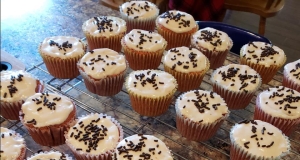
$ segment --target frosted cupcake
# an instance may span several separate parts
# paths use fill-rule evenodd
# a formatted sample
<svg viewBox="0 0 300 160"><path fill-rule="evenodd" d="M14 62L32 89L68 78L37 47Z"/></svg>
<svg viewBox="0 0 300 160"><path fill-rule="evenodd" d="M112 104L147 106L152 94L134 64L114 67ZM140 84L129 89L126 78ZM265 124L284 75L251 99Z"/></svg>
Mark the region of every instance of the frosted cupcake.
<svg viewBox="0 0 300 160"><path fill-rule="evenodd" d="M120 12L122 19L126 20L127 26L127 33L131 31L133 29L141 29L149 31L154 31L155 27L155 20L159 14L159 10L156 5L150 2L144 1L129 1L131 2L126 2L121 5L120 8Z"/></svg>
<svg viewBox="0 0 300 160"><path fill-rule="evenodd" d="M47 151L43 152L40 152L33 155L27 158L26 160L47 160L45 159L50 160L72 160L72 159L69 155L56 151Z"/></svg>
<svg viewBox="0 0 300 160"><path fill-rule="evenodd" d="M55 146L60 145L65 143L64 133L70 126L74 121L76 117L76 108L73 102L68 98L64 96L56 94L50 93L36 93L27 99L23 105L20 112L20 119L23 125L24 125L35 142L41 145L46 146Z"/></svg>
<svg viewBox="0 0 300 160"><path fill-rule="evenodd" d="M137 112L142 115L147 116L157 116L162 114L167 111L171 102L173 96L177 89L177 83L175 78L170 74L162 71L156 70L141 70L137 71L132 71L126 79L125 85L129 95L131 103L132 108Z"/></svg>
<svg viewBox="0 0 300 160"><path fill-rule="evenodd" d="M256 105L254 115L254 119L262 120L272 124L278 128L282 130L282 132L289 136L292 133L293 129L297 127L300 123L300 93L292 89L286 87L280 86L275 87L277 88L270 88L260 93L257 97L256 101Z"/></svg>
<svg viewBox="0 0 300 160"><path fill-rule="evenodd" d="M219 95L213 92L200 90L194 90L185 93L178 97L176 101L175 107L176 111L176 125L178 130L182 136L188 139L196 141L203 141L207 140L213 136L219 128L223 122L229 115L229 111L225 102Z"/></svg>
<svg viewBox="0 0 300 160"><path fill-rule="evenodd" d="M120 141L115 150L117 150L116 151L113 158L115 160L119 160L130 159L137 160L143 158L143 159L160 160L173 160L172 154L164 142L154 136L150 135L136 134L123 139L121 142Z"/></svg>
<svg viewBox="0 0 300 160"><path fill-rule="evenodd" d="M163 53L164 52L167 45L167 43L165 39L160 35L154 32L137 29L134 29L124 36L121 42L124 52L126 60L129 62L129 66L134 70L151 69L157 69L160 64Z"/></svg>
<svg viewBox="0 0 300 160"><path fill-rule="evenodd" d="M76 64L80 58L84 55L86 50L86 46L79 38L66 36L55 36L53 37L49 37L44 39L44 41L40 44L39 48L39 52L46 66L46 67L50 74L56 78L65 79L74 78L78 76L79 72L76 66Z"/></svg>
<svg viewBox="0 0 300 160"><path fill-rule="evenodd" d="M200 85L204 76L209 69L210 64L208 60L205 55L204 55L198 50L193 48L183 47L179 47L171 49L170 49L164 57L163 61L164 65L164 70L169 73L173 75L176 79L178 84L178 90L183 92L188 90L197 89Z"/></svg>
<svg viewBox="0 0 300 160"><path fill-rule="evenodd" d="M234 125L231 129L230 136L231 143L230 156L230 160L250 160L257 159L261 160L266 159L278 160L288 153L290 149L290 143L287 137L277 128L269 123L258 120L246 120Z"/></svg>
<svg viewBox="0 0 300 160"><path fill-rule="evenodd" d="M248 65L259 73L262 79L262 83L265 84L269 83L277 72L284 64L286 61L286 56L283 50L276 46L263 42L248 42L250 43L244 45L241 49L240 58L240 63L243 64Z"/></svg>
<svg viewBox="0 0 300 160"><path fill-rule="evenodd" d="M198 49L199 50L209 59L211 65L210 66L211 69L215 69L222 66L225 60L228 53L232 47L233 43L230 37L224 32L217 30L213 28L208 27L206 28L201 29L192 35L191 42L191 46Z"/></svg>
<svg viewBox="0 0 300 160"><path fill-rule="evenodd" d="M66 139L66 143L71 150L75 154L76 159L87 160L111 160L112 155L113 157L114 150L119 142L123 139L123 132L122 128L118 122L114 119L112 117L101 114L90 114L85 116L78 118L77 123L69 129L65 135Z"/></svg>
<svg viewBox="0 0 300 160"><path fill-rule="evenodd" d="M299 59L296 61L292 62L285 65L284 68L283 74L284 74L283 78L283 82L282 85L286 87L288 87L297 91L300 92L300 59Z"/></svg>
<svg viewBox="0 0 300 160"><path fill-rule="evenodd" d="M257 72L246 65L233 64L229 64L229 65L221 67L217 69L213 72L211 76L211 80L213 88L213 91L217 93L223 97L227 104L229 109L243 109L248 106L248 105L255 94L255 93L259 88L261 85L261 80L260 76Z"/></svg>
<svg viewBox="0 0 300 160"><path fill-rule="evenodd" d="M127 67L125 57L117 52L107 48L103 48L101 49L97 49L90 51L78 62L78 66L80 73L83 77L85 84L86 88L91 92L98 95L103 96L111 96L116 94L120 92L122 88Z"/></svg>
<svg viewBox="0 0 300 160"><path fill-rule="evenodd" d="M37 79L31 75L31 74L21 70L16 70L12 71L1 71L1 89L0 87L1 93L0 97L1 107L0 105L1 114L3 117L11 120L19 120L19 111L21 110L21 106L28 97L36 93L43 92L44 88L43 82Z"/></svg>
<svg viewBox="0 0 300 160"><path fill-rule="evenodd" d="M127 29L126 24L126 22L122 19L117 17L109 16L101 16L97 17L94 17L84 22L82 26L83 33L84 33L88 43L89 49L91 50L99 48L109 48L118 52L122 51L121 50L120 40L125 34Z"/></svg>
<svg viewBox="0 0 300 160"><path fill-rule="evenodd" d="M173 10L164 13L157 17L156 22L157 29L158 33L164 37L168 43L167 49L184 46L190 46L190 40L192 35L198 30L198 26L195 21L193 17L189 14L184 12Z"/></svg>
<svg viewBox="0 0 300 160"><path fill-rule="evenodd" d="M0 127L1 139L0 158L3 160L23 160L25 157L26 151L26 147L24 138L19 134L12 130L2 127Z"/></svg>

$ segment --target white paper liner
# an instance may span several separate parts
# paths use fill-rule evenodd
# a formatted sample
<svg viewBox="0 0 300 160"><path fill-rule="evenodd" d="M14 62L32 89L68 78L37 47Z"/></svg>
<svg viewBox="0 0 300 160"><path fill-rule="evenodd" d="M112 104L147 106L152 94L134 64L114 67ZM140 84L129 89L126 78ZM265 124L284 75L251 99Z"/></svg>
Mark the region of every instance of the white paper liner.
<svg viewBox="0 0 300 160"><path fill-rule="evenodd" d="M22 139L23 146L20 151L20 152L17 157L16 160L24 160L26 155L26 146L25 139L17 132L13 130L9 129L9 132L16 136L17 137ZM1 156L0 158L1 160Z"/></svg>
<svg viewBox="0 0 300 160"><path fill-rule="evenodd" d="M68 137L68 131L66 131L64 135L65 137L67 146L70 148L76 158L76 159L85 160L111 160L113 155L115 151L115 148L104 153L94 154L83 151L77 151L75 147L69 142ZM120 136L119 137L119 143L122 139L123 141L124 134L123 129L120 123L112 117L102 113L98 114L99 113L90 113L92 114L83 115L76 119L74 124L73 125L73 126L77 123L80 118L91 115L99 115L100 118L104 116L106 116L106 118L108 118L118 127ZM116 146L115 147L119 144L118 143L114 145Z"/></svg>
<svg viewBox="0 0 300 160"><path fill-rule="evenodd" d="M53 151L55 150L51 151L45 151L39 152L34 154L29 157L27 157L27 160L34 157L35 156L39 155L40 154L46 154L51 152L62 153L58 151ZM64 154L66 158L66 160L73 160L73 158L69 156L69 155L64 153Z"/></svg>
<svg viewBox="0 0 300 160"><path fill-rule="evenodd" d="M282 85L289 88L293 89L299 92L300 92L300 84L296 83L295 81L290 78L289 74L285 69L283 72L283 80Z"/></svg>

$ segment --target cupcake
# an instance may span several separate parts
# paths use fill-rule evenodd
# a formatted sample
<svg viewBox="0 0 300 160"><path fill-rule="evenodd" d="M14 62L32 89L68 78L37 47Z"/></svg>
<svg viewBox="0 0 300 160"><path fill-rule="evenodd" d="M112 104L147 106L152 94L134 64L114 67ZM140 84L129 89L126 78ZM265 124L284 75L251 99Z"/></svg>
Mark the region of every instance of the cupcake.
<svg viewBox="0 0 300 160"><path fill-rule="evenodd" d="M269 123L258 120L245 120L235 125L231 128L230 135L231 144L230 155L230 159L233 160L274 160L278 160L288 153L290 149L290 143L287 137L277 128Z"/></svg>
<svg viewBox="0 0 300 160"><path fill-rule="evenodd" d="M119 142L123 139L123 131L121 125L113 118L109 116L102 114L92 114L94 113L78 118L76 124L69 129L65 135L66 139L66 143L71 150L75 154L76 159L85 160L111 160L112 155L113 157L114 150Z"/></svg>
<svg viewBox="0 0 300 160"><path fill-rule="evenodd" d="M86 88L91 92L98 95L103 96L111 96L116 94L120 92L122 88L124 80L124 77L126 73L127 67L126 61L123 55L118 54L117 52L107 48L103 48L101 49L97 49L90 51L78 62L78 66L80 73L83 77Z"/></svg>
<svg viewBox="0 0 300 160"><path fill-rule="evenodd" d="M255 93L259 88L261 85L261 80L260 76L257 72L246 65L233 64L229 64L229 65L221 67L217 69L212 73L211 78L212 85L213 87L213 91L219 94L226 102L228 106L228 108L233 109L243 109L248 106L248 105L255 94Z"/></svg>
<svg viewBox="0 0 300 160"><path fill-rule="evenodd" d="M219 95L213 92L201 90L194 90L185 93L178 97L176 101L175 107L176 113L176 125L178 130L182 136L190 140L199 141L203 141L207 140L213 136L217 131L223 122L229 115L229 111L225 102Z"/></svg>
<svg viewBox="0 0 300 160"><path fill-rule="evenodd" d="M200 85L204 76L209 69L210 64L206 56L202 54L199 50L193 48L183 47L178 47L176 48L170 49L164 57L163 62L165 71L171 74L176 78L178 85L178 90L184 92L184 91L188 91L193 89L197 89Z"/></svg>
<svg viewBox="0 0 300 160"><path fill-rule="evenodd" d="M121 41L122 46L124 51L125 57L128 62L130 67L134 70L153 69L157 69L160 64L163 54L167 45L167 43L165 39L160 35L154 32L137 29L133 29L127 34L124 37Z"/></svg>
<svg viewBox="0 0 300 160"><path fill-rule="evenodd" d="M125 85L129 95L131 103L132 108L138 113L144 116L157 116L162 114L167 111L172 100L172 98L177 89L177 83L175 78L170 74L163 71L155 70L141 70L137 71L132 71L126 79Z"/></svg>
<svg viewBox="0 0 300 160"><path fill-rule="evenodd" d="M192 35L198 30L198 26L193 17L189 14L184 12L173 10L164 13L157 17L156 21L156 25L158 33L164 37L167 40L168 44L167 48L168 50L172 48L184 46L190 46L190 40Z"/></svg>
<svg viewBox="0 0 300 160"><path fill-rule="evenodd" d="M121 5L119 10L120 10L121 17L126 21L127 25L127 33L131 31L133 29L141 29L149 31L154 31L155 27L155 20L157 17L159 13L159 11L158 7L154 4L150 2L144 1L129 1L131 2L126 2Z"/></svg>
<svg viewBox="0 0 300 160"><path fill-rule="evenodd" d="M4 118L12 120L19 120L19 111L21 110L21 106L28 97L36 93L43 92L44 88L43 82L37 79L31 75L31 74L21 70L14 70L10 71L1 71L1 89L0 87L1 93L0 97L1 107L0 105L1 114Z"/></svg>
<svg viewBox="0 0 300 160"><path fill-rule="evenodd" d="M26 151L26 147L24 138L19 134L12 130L2 127L0 127L1 139L0 158L2 160L23 160L25 157Z"/></svg>
<svg viewBox="0 0 300 160"><path fill-rule="evenodd" d="M166 146L164 142L154 136L151 135L135 134L124 139L117 145L113 159L116 160L132 159L133 160L143 159L160 160L173 160L172 154L168 147Z"/></svg>
<svg viewBox="0 0 300 160"><path fill-rule="evenodd" d="M278 128L282 130L282 132L289 136L292 133L293 129L297 127L300 123L300 93L292 89L286 87L280 86L275 87L277 88L270 88L262 92L257 96L255 110L254 115L254 119L261 120L272 124Z"/></svg>
<svg viewBox="0 0 300 160"><path fill-rule="evenodd" d="M76 66L76 64L80 58L84 55L86 50L86 46L79 38L66 36L56 36L52 37L49 37L44 39L44 41L40 44L39 48L39 52L41 56L42 57L47 69L52 76L56 78L65 79L74 78L78 76L79 72Z"/></svg>
<svg viewBox="0 0 300 160"><path fill-rule="evenodd" d="M24 125L35 142L41 145L46 146L55 146L60 145L65 143L64 133L70 126L74 121L76 117L76 108L73 102L68 98L64 96L56 94L50 93L36 93L27 99L22 106L20 113L20 119L23 125Z"/></svg>
<svg viewBox="0 0 300 160"><path fill-rule="evenodd" d="M72 159L69 155L56 151L47 151L43 152L40 152L33 155L27 158L26 160L47 160L45 159L50 160L72 160Z"/></svg>
<svg viewBox="0 0 300 160"><path fill-rule="evenodd" d="M94 17L88 20L83 23L82 28L84 34L87 40L88 46L90 50L96 49L99 48L109 48L118 52L122 51L121 50L121 46L120 41L122 37L126 34L127 26L126 28L126 23L124 20L117 17L109 16L100 16L98 17Z"/></svg>
<svg viewBox="0 0 300 160"><path fill-rule="evenodd" d="M269 83L277 72L284 64L286 61L286 56L283 50L276 46L263 42L248 42L250 43L244 45L241 49L240 58L240 64L244 64L249 66L255 70L259 73L262 79L262 83L265 84Z"/></svg>
<svg viewBox="0 0 300 160"><path fill-rule="evenodd" d="M297 59L299 60L287 64L284 66L283 75L283 81L282 85L289 88L293 89L299 92L300 92L300 59Z"/></svg>
<svg viewBox="0 0 300 160"><path fill-rule="evenodd" d="M200 30L193 34L191 38L191 46L198 49L199 50L209 59L211 65L210 66L211 69L215 69L222 66L225 60L228 53L232 47L233 43L231 39L226 33L213 28L208 27Z"/></svg>

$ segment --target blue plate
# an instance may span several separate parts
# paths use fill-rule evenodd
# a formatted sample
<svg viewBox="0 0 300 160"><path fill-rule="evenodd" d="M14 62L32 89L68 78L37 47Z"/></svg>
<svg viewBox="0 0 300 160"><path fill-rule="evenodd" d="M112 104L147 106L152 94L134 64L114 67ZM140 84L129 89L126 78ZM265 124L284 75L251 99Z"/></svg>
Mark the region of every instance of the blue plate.
<svg viewBox="0 0 300 160"><path fill-rule="evenodd" d="M209 27L214 28L218 30L222 31L228 34L228 36L232 39L233 43L233 48L232 46L231 52L232 52L239 55L241 47L251 41L259 41L264 42L271 43L271 41L264 37L255 33L248 31L244 29L233 26L226 24L218 22L204 21L197 21L198 26L199 24L199 29L204 29L202 28Z"/></svg>

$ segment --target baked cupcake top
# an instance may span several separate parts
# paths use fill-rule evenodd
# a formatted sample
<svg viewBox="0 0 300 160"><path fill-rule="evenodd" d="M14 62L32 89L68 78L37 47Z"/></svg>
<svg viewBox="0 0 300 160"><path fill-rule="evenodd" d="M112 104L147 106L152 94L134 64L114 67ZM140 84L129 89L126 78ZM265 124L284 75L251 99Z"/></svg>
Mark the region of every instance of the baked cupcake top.
<svg viewBox="0 0 300 160"><path fill-rule="evenodd" d="M186 47L182 46L184 47L179 47L170 49L164 57L164 61L163 63L170 68L171 68L176 71L186 73L194 72L198 72L203 71L209 69L209 62L207 58L203 53L198 50L194 48L190 48Z"/></svg>
<svg viewBox="0 0 300 160"><path fill-rule="evenodd" d="M300 93L295 90L285 87L281 86L277 86L274 88L270 88L260 93L257 101L260 104L257 104L263 111L275 117L278 117L286 119L295 119L300 118Z"/></svg>
<svg viewBox="0 0 300 160"><path fill-rule="evenodd" d="M107 78L105 77L116 75L122 72L126 69L126 62L124 56L113 50L106 48L102 48L100 49L95 49L86 53L81 59L79 62L80 69L81 67L87 75L95 79L96 79Z"/></svg>
<svg viewBox="0 0 300 160"><path fill-rule="evenodd" d="M53 57L57 57L61 59L65 59L69 58L78 57L82 56L85 52L86 47L85 45L79 38L67 36L56 36L52 37L49 37L44 39L39 48L41 53L45 55Z"/></svg>
<svg viewBox="0 0 300 160"><path fill-rule="evenodd" d="M20 156L22 148L26 149L25 148L25 142L23 138L19 134L12 130L2 127L0 128L1 138L1 142L0 155L1 159L8 160L12 160L16 159Z"/></svg>
<svg viewBox="0 0 300 160"><path fill-rule="evenodd" d="M197 25L193 17L189 14L188 13L175 10L171 10L162 14L157 18L157 22L162 25L166 28L174 32L178 33L182 33L190 31L195 28L197 27Z"/></svg>
<svg viewBox="0 0 300 160"><path fill-rule="evenodd" d="M253 69L246 65L232 64L228 64L230 65L223 66L217 69L213 72L211 76L211 80L212 82L217 84L228 90L236 92L241 92L256 91L261 85L261 79L259 74Z"/></svg>
<svg viewBox="0 0 300 160"><path fill-rule="evenodd" d="M24 123L31 124L35 127L43 127L47 126L60 124L67 120L67 117L68 119L70 113L74 110L75 106L74 105L70 99L64 96L58 94L50 93L36 93L28 98L24 103L21 109L23 113L23 117Z"/></svg>
<svg viewBox="0 0 300 160"><path fill-rule="evenodd" d="M264 42L249 42L249 43L244 45L241 49L241 56L245 58L246 60L251 62L251 63L263 65L266 67L270 67L272 65L277 65L275 66L282 65L285 63L286 57L284 51L278 47Z"/></svg>
<svg viewBox="0 0 300 160"><path fill-rule="evenodd" d="M139 29L134 29L129 32L129 33L125 35L124 40L125 44L130 48L135 50L149 52L156 52L156 51L164 49L167 45L167 41L159 34L151 31L147 31Z"/></svg>
<svg viewBox="0 0 300 160"><path fill-rule="evenodd" d="M109 37L121 34L126 32L127 27L126 26L126 22L122 19L117 17L109 16L100 16L98 17L94 17L84 22L82 26L83 31L93 36Z"/></svg>
<svg viewBox="0 0 300 160"><path fill-rule="evenodd" d="M164 142L163 142L159 139L151 135L135 134L124 139L117 145L116 150L114 157L115 160L129 160L133 159L134 160L141 159L164 160L173 160L172 154Z"/></svg>
<svg viewBox="0 0 300 160"><path fill-rule="evenodd" d="M66 135L66 143L75 150L79 152L92 154L97 155L102 154L113 151L118 143L123 137L123 130L121 130L121 126L115 120L108 116L101 114L91 114L84 116L80 117L75 125L71 127Z"/></svg>
<svg viewBox="0 0 300 160"><path fill-rule="evenodd" d="M156 5L150 2L144 1L129 1L131 2L126 2L121 5L120 7L120 11L121 15L128 17L129 19L146 20L144 19L154 18L158 16L159 12L159 10Z"/></svg>
<svg viewBox="0 0 300 160"><path fill-rule="evenodd" d="M294 80L292 81L298 84L300 84L300 59L297 59L299 60L286 64L284 67L284 69L287 74L289 79Z"/></svg>
<svg viewBox="0 0 300 160"><path fill-rule="evenodd" d="M15 102L20 100L24 100L26 99L37 92L36 90L38 82L38 80L36 79L30 74L24 71L20 70L16 70L12 71L1 71L1 101L10 102Z"/></svg>
<svg viewBox="0 0 300 160"><path fill-rule="evenodd" d="M196 32L192 35L192 43L210 51L221 51L230 50L233 44L231 39L226 33L213 28L207 27L202 29L201 29Z"/></svg>
<svg viewBox="0 0 300 160"><path fill-rule="evenodd" d="M229 114L229 111L227 105L221 96L220 96L216 93L208 91L200 90L194 90L185 93L178 97L176 101L176 112L180 113L183 116L189 119L194 122L205 123L213 123L224 116Z"/></svg>
<svg viewBox="0 0 300 160"><path fill-rule="evenodd" d="M157 70L140 70L138 71L134 71L130 73L126 80L126 86L127 90L134 93L144 97L157 98L168 95L168 94L173 93L173 91L177 89L177 83L175 78L170 74L166 72Z"/></svg>
<svg viewBox="0 0 300 160"><path fill-rule="evenodd" d="M273 157L281 157L290 150L290 146L288 138L277 128L269 123L258 120L246 120L234 125L231 130L230 135L231 141L235 143L238 147L247 152L258 157L264 157L265 159Z"/></svg>
<svg viewBox="0 0 300 160"><path fill-rule="evenodd" d="M72 158L65 154L57 151L45 151L47 152L43 152L37 153L35 154L30 157L27 158L27 160L72 160Z"/></svg>

